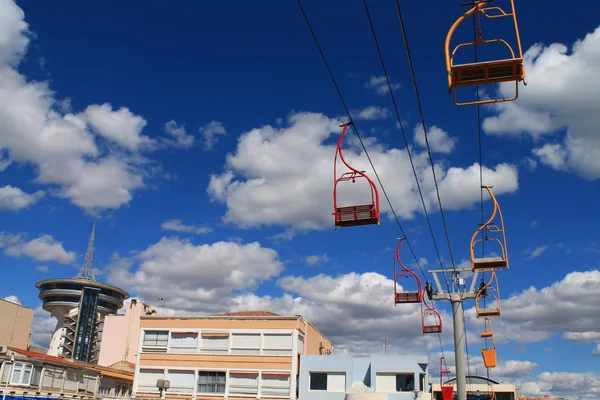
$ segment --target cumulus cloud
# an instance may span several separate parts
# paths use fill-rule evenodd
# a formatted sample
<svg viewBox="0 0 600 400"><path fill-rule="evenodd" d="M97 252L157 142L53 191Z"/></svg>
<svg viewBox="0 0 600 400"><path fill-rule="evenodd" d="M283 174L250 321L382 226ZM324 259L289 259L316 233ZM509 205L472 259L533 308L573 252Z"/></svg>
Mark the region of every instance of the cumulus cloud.
<svg viewBox="0 0 600 400"><path fill-rule="evenodd" d="M0 161L3 169L12 164L31 164L36 175L34 182L38 184L51 185L53 195L68 199L77 206L92 212L104 209L116 209L132 200L134 191L144 187L146 177L159 175L160 167L140 154L144 150L155 149L155 141L141 134L147 123L143 117L136 115L125 106L115 109L108 103L89 105L80 113L73 112L49 87L47 82L30 81L17 70L19 64L26 51L29 32L23 11L11 0L5 0L0 3L0 13L2 20L0 31L0 147L3 151ZM16 194L22 200L27 197Z"/></svg>
<svg viewBox="0 0 600 400"><path fill-rule="evenodd" d="M365 87L369 89L373 89L377 95L384 95L389 93L389 87L385 76L371 76L367 82L365 83ZM390 78L391 87L394 91L402 87L400 86L402 85L393 83Z"/></svg>
<svg viewBox="0 0 600 400"><path fill-rule="evenodd" d="M355 111L355 119L369 120L373 120L384 119L388 118L391 114L389 109L377 106L370 106L361 110Z"/></svg>
<svg viewBox="0 0 600 400"><path fill-rule="evenodd" d="M281 225L298 229L321 229L332 225L332 162L336 147L330 143L330 137L340 135L339 121L318 113L301 112L291 114L288 118L288 126L275 127L268 125L245 132L239 138L236 150L228 155L223 173L211 175L208 192L212 200L225 203L228 208L223 220L245 228L266 225ZM365 138L370 156L399 216L403 218L411 218L422 209L406 149L385 148L373 138ZM435 168L445 208L456 210L474 205L478 200L480 193L478 163L466 168L456 167L446 168L439 164ZM516 191L518 187L518 175L516 167L509 164L498 164L495 168L483 167L484 183L495 186L495 194L499 195ZM427 152L413 152L413 158L428 207L438 204ZM364 180L357 180L357 184L340 184L338 194L341 204L363 204L371 201L369 188ZM364 154L350 132L344 154L351 165L373 177L373 172ZM391 212L386 202L381 200L381 208L384 213Z"/></svg>
<svg viewBox="0 0 600 400"><path fill-rule="evenodd" d="M190 241L176 238L164 237L159 242L152 245L131 259L115 258L108 268L110 282L129 288L144 298L153 299L163 297L172 302L169 306L183 309L209 312L223 310L222 303L234 291L252 290L261 282L279 275L283 267L276 251L263 247L257 243L240 244L232 242L219 242L210 244L194 245Z"/></svg>
<svg viewBox="0 0 600 400"><path fill-rule="evenodd" d="M166 221L161 224L161 230L169 230L188 233L201 234L208 233L212 232L212 228L204 226L185 225L182 220L178 219L171 219Z"/></svg>
<svg viewBox="0 0 600 400"><path fill-rule="evenodd" d="M132 114L127 107L122 107L117 111L113 111L111 104L105 103L101 105L91 105L87 107L83 114L94 130L104 137L132 151L137 151L143 146L151 145L154 142L146 136L142 136L141 132L147 123L142 117Z"/></svg>
<svg viewBox="0 0 600 400"><path fill-rule="evenodd" d="M532 151L534 156L542 163L554 169L570 171L592 181L600 177L600 137L597 133L597 127L600 123L600 117L596 106L600 101L600 84L596 78L600 70L600 27L575 42L570 50L567 45L560 43L553 43L549 45L536 44L527 50L524 56L529 85L521 90L517 101L493 106L498 114L484 120L483 127L487 134L513 136L526 135L534 139L537 145ZM507 83L500 86L499 91L505 95L514 90L514 85Z"/></svg>
<svg viewBox="0 0 600 400"><path fill-rule="evenodd" d="M17 211L28 207L40 200L44 195L44 191L38 191L32 194L26 193L19 188L8 185L0 188L0 210Z"/></svg>
<svg viewBox="0 0 600 400"><path fill-rule="evenodd" d="M199 128L199 132L200 132L204 139L204 149L207 151L212 151L219 140L219 136L228 135L222 123L217 121L212 121Z"/></svg>
<svg viewBox="0 0 600 400"><path fill-rule="evenodd" d="M451 153L454 149L457 139L455 138L451 138L446 131L434 125L429 128L427 132L427 142L428 140L432 152L445 153ZM422 124L418 124L414 129L414 139L417 144L425 149L427 144Z"/></svg>
<svg viewBox="0 0 600 400"><path fill-rule="evenodd" d="M4 253L12 257L17 257L25 255L37 261L54 261L63 264L68 264L75 261L76 254L65 250L61 242L56 241L51 235L46 234L26 242L21 235L12 235L4 232L0 232L0 248L4 248Z"/></svg>
<svg viewBox="0 0 600 400"><path fill-rule="evenodd" d="M321 255L310 255L305 258L306 263L310 266L316 266L326 262L329 261L329 257L325 254Z"/></svg>
<svg viewBox="0 0 600 400"><path fill-rule="evenodd" d="M193 146L195 142L195 139L193 135L188 135L184 126L180 126L173 120L171 120L166 123L164 128L166 133L170 135L173 138L163 138L163 142L174 147L183 148L188 148Z"/></svg>

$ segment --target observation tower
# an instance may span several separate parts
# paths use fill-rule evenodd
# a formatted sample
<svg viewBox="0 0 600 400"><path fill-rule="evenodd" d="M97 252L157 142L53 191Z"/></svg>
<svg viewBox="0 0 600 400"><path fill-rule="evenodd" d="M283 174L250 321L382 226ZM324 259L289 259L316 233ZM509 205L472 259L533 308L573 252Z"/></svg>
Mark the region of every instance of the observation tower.
<svg viewBox="0 0 600 400"><path fill-rule="evenodd" d="M43 308L57 318L57 324L49 345L47 354L92 363L97 362L100 346L100 334L105 316L116 314L130 294L119 288L102 283L97 280L92 272L95 232L95 223L94 223L81 271L74 278L50 279L41 281L35 284L39 291L39 297L43 302Z"/></svg>

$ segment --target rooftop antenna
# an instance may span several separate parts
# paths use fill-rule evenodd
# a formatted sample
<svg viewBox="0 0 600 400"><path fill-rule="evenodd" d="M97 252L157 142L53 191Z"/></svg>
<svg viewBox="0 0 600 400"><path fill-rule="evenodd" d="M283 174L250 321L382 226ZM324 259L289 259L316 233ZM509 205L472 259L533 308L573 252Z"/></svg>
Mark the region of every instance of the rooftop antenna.
<svg viewBox="0 0 600 400"><path fill-rule="evenodd" d="M95 232L96 222L94 222L92 230L84 260L81 270L73 279L87 280L97 282L97 280L94 275L92 271L93 258L94 252L94 248Z"/></svg>

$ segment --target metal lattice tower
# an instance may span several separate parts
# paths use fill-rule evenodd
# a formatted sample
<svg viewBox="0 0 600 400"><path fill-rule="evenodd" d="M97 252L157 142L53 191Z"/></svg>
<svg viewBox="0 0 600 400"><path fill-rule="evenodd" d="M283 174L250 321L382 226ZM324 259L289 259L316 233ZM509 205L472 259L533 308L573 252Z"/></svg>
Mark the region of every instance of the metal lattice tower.
<svg viewBox="0 0 600 400"><path fill-rule="evenodd" d="M94 222L91 234L86 252L85 257L81 270L73 279L86 280L98 282L93 273L92 268L94 252L95 230L96 222Z"/></svg>

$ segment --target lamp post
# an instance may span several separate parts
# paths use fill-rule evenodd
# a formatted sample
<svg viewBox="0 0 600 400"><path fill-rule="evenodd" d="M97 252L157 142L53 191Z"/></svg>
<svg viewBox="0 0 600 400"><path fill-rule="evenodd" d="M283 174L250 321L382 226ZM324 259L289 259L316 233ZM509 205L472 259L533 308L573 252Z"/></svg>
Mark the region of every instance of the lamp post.
<svg viewBox="0 0 600 400"><path fill-rule="evenodd" d="M168 380L162 379L158 379L156 385L159 390L160 394L160 399L164 399L164 391L165 391L170 388L170 381Z"/></svg>

